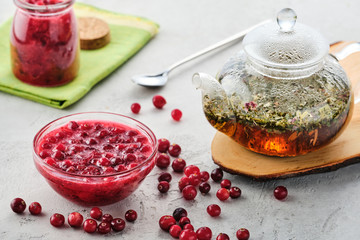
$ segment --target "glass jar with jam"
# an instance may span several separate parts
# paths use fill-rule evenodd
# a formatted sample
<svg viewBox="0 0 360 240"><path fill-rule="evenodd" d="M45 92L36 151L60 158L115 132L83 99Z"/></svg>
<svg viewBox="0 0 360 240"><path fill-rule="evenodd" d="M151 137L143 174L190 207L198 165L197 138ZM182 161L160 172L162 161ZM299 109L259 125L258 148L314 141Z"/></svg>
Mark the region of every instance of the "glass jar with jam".
<svg viewBox="0 0 360 240"><path fill-rule="evenodd" d="M76 19L72 6L75 0L13 0L17 7L13 21L10 37L12 68L14 75L21 81L31 85L46 87L50 87L63 85L73 80L77 75L79 68L79 43Z"/></svg>

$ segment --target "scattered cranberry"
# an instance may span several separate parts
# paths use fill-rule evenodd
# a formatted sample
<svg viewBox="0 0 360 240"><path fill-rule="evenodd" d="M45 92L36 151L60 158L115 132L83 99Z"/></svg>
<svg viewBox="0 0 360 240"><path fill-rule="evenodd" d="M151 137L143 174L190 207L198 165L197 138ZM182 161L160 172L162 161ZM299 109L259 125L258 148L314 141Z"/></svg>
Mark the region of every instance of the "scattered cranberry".
<svg viewBox="0 0 360 240"><path fill-rule="evenodd" d="M92 233L96 231L97 227L97 222L95 220L91 219L86 219L84 222L83 227L84 231L88 233Z"/></svg>
<svg viewBox="0 0 360 240"><path fill-rule="evenodd" d="M181 110L177 109L174 109L171 113L172 118L176 121L180 121L181 117L182 117L182 113Z"/></svg>
<svg viewBox="0 0 360 240"><path fill-rule="evenodd" d="M179 238L180 234L182 230L182 228L178 225L172 225L169 230L170 235L174 238Z"/></svg>
<svg viewBox="0 0 360 240"><path fill-rule="evenodd" d="M156 159L156 164L159 168L164 169L162 168L167 168L170 164L170 158L167 154L163 153L162 153L158 155Z"/></svg>
<svg viewBox="0 0 360 240"><path fill-rule="evenodd" d="M155 107L159 109L162 109L163 107L166 103L166 102L165 98L160 95L155 95L152 99L152 101Z"/></svg>
<svg viewBox="0 0 360 240"><path fill-rule="evenodd" d="M157 187L159 191L159 192L164 193L168 192L168 191L170 187L170 186L169 182L165 181L161 181L160 183L159 181L158 187Z"/></svg>
<svg viewBox="0 0 360 240"><path fill-rule="evenodd" d="M172 167L175 172L183 172L186 165L186 161L184 159L180 158L176 158L172 163Z"/></svg>
<svg viewBox="0 0 360 240"><path fill-rule="evenodd" d="M201 176L199 174L195 173L193 174L192 174L189 176L190 184L194 186L198 186L201 182Z"/></svg>
<svg viewBox="0 0 360 240"><path fill-rule="evenodd" d="M220 184L221 188L223 188L230 189L231 187L231 181L227 179L223 179Z"/></svg>
<svg viewBox="0 0 360 240"><path fill-rule="evenodd" d="M179 181L178 185L181 192L186 186L190 185L190 181L188 177L184 176L185 177L182 177Z"/></svg>
<svg viewBox="0 0 360 240"><path fill-rule="evenodd" d="M182 194L185 199L187 200L191 200L195 199L196 195L197 195L197 191L195 187L191 185L186 186L182 191Z"/></svg>
<svg viewBox="0 0 360 240"><path fill-rule="evenodd" d="M230 196L229 190L225 188L220 188L217 192L216 194L217 198L221 201L223 201L227 200Z"/></svg>
<svg viewBox="0 0 360 240"><path fill-rule="evenodd" d="M162 138L158 140L158 151L162 153L166 153L168 151L170 144L169 140L165 139L166 138Z"/></svg>
<svg viewBox="0 0 360 240"><path fill-rule="evenodd" d="M186 224L183 228L184 231L186 229L193 230L194 232L194 228L192 224Z"/></svg>
<svg viewBox="0 0 360 240"><path fill-rule="evenodd" d="M169 230L172 225L176 225L176 221L175 218L169 215L165 215L160 218L159 223L160 228L166 231L170 231Z"/></svg>
<svg viewBox="0 0 360 240"><path fill-rule="evenodd" d="M183 208L179 207L181 208L176 208L173 213L173 216L176 221L178 221L183 217L187 217L187 211Z"/></svg>
<svg viewBox="0 0 360 240"><path fill-rule="evenodd" d="M201 173L200 171L201 181L204 182L205 182L209 180L210 176L208 172L206 171L202 171Z"/></svg>
<svg viewBox="0 0 360 240"><path fill-rule="evenodd" d="M185 167L184 170L184 174L188 177L192 174L200 174L200 170L197 166L193 165L189 165Z"/></svg>
<svg viewBox="0 0 360 240"><path fill-rule="evenodd" d="M122 231L125 227L126 224L124 220L120 218L116 218L112 220L111 223L111 228L116 232Z"/></svg>
<svg viewBox="0 0 360 240"><path fill-rule="evenodd" d="M250 236L250 234L248 230L244 228L240 228L236 233L236 236L238 240L248 240Z"/></svg>
<svg viewBox="0 0 360 240"><path fill-rule="evenodd" d="M141 106L139 103L133 103L131 106L131 110L134 114L138 114L140 112Z"/></svg>
<svg viewBox="0 0 360 240"><path fill-rule="evenodd" d="M196 232L198 240L211 240L212 236L212 232L210 228L206 227L200 227Z"/></svg>
<svg viewBox="0 0 360 240"><path fill-rule="evenodd" d="M239 198L241 195L241 190L237 187L231 187L230 190L230 197L234 199L237 198Z"/></svg>
<svg viewBox="0 0 360 240"><path fill-rule="evenodd" d="M162 181L171 182L172 178L171 174L169 173L163 172L163 174L162 172L158 178L159 183L160 182Z"/></svg>
<svg viewBox="0 0 360 240"><path fill-rule="evenodd" d="M102 217L102 222L106 222L109 223L113 220L113 216L109 214L104 214Z"/></svg>
<svg viewBox="0 0 360 240"><path fill-rule="evenodd" d="M80 227L82 225L83 221L83 217L80 213L76 212L72 212L74 213L70 213L68 217L68 222L71 227Z"/></svg>
<svg viewBox="0 0 360 240"><path fill-rule="evenodd" d="M183 230L180 234L179 239L182 240L197 240L197 234L192 230L186 229L188 230Z"/></svg>
<svg viewBox="0 0 360 240"><path fill-rule="evenodd" d="M90 216L95 219L99 220L101 218L103 213L101 209L97 207L93 207L90 212Z"/></svg>
<svg viewBox="0 0 360 240"><path fill-rule="evenodd" d="M183 227L188 224L191 224L191 222L189 218L187 217L182 217L181 219L180 217L179 224L182 228Z"/></svg>
<svg viewBox="0 0 360 240"><path fill-rule="evenodd" d="M64 225L65 219L63 215L58 213L56 213L52 215L50 219L51 226L52 224L55 227L60 227Z"/></svg>
<svg viewBox="0 0 360 240"><path fill-rule="evenodd" d="M39 215L41 213L42 209L41 205L37 202L34 202L29 205L29 210L32 215Z"/></svg>
<svg viewBox="0 0 360 240"><path fill-rule="evenodd" d="M209 183L205 182L203 182L199 185L199 189L201 193L206 194L210 191L211 187Z"/></svg>
<svg viewBox="0 0 360 240"><path fill-rule="evenodd" d="M128 210L125 214L125 219L130 222L134 222L137 218L137 212L134 210Z"/></svg>
<svg viewBox="0 0 360 240"><path fill-rule="evenodd" d="M12 200L10 205L12 210L16 213L20 213L24 212L24 211L26 208L26 204L24 200L20 198L16 198Z"/></svg>
<svg viewBox="0 0 360 240"><path fill-rule="evenodd" d="M210 216L215 217L219 216L221 213L221 208L216 204L212 204L207 207L207 211Z"/></svg>
<svg viewBox="0 0 360 240"><path fill-rule="evenodd" d="M224 233L220 233L217 237L216 240L230 240L230 239L228 235Z"/></svg>
<svg viewBox="0 0 360 240"><path fill-rule="evenodd" d="M285 199L287 197L288 193L287 188L283 186L277 186L274 190L274 195L276 199L281 200Z"/></svg>
<svg viewBox="0 0 360 240"><path fill-rule="evenodd" d="M221 168L218 168L214 169L211 173L211 178L214 180L212 181L218 182L222 180L223 176L223 172Z"/></svg>
<svg viewBox="0 0 360 240"><path fill-rule="evenodd" d="M168 150L169 154L173 157L178 157L180 155L181 151L181 147L177 144L174 144L170 145Z"/></svg>
<svg viewBox="0 0 360 240"><path fill-rule="evenodd" d="M98 227L98 232L102 234L106 234L110 232L111 230L111 226L109 222L101 222Z"/></svg>

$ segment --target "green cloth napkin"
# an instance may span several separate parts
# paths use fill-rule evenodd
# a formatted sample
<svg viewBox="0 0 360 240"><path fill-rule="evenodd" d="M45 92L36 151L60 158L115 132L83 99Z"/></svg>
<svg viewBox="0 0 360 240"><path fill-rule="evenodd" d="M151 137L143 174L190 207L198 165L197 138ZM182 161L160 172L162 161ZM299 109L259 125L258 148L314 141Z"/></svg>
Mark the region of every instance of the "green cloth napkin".
<svg viewBox="0 0 360 240"><path fill-rule="evenodd" d="M111 42L106 46L97 50L81 50L80 57L80 69L77 77L71 82L63 86L47 88L31 86L20 81L14 76L11 69L10 56L9 36L10 32L12 19L8 20L0 26L0 90L12 94L50 106L62 109L67 107L80 99L97 83L103 79L125 62L143 47L158 31L158 24L143 18L115 13L103 10L84 4L78 3L74 5L75 12L78 17L89 16L97 17L103 19L109 24L111 32Z"/></svg>

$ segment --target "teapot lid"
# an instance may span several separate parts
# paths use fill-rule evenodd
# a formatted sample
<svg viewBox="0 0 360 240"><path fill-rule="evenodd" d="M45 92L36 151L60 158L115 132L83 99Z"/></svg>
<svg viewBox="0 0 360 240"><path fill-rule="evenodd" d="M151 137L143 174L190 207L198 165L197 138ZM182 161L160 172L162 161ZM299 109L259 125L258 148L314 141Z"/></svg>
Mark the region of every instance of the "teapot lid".
<svg viewBox="0 0 360 240"><path fill-rule="evenodd" d="M317 31L310 27L300 23L296 23L297 17L295 11L289 8L285 8L280 11L277 16L277 22L272 22L261 26L255 29L246 35L243 42L244 51L246 52L249 57L263 65L276 68L301 68L315 65L328 54L329 49L329 45L325 38Z"/></svg>

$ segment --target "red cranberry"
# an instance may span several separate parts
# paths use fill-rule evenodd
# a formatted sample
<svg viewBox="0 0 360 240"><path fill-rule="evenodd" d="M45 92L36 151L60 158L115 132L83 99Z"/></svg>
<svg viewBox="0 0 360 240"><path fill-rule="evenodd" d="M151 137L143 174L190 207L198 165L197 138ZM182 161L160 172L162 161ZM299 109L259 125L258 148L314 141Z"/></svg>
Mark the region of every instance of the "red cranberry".
<svg viewBox="0 0 360 240"><path fill-rule="evenodd" d="M37 202L34 202L29 205L29 210L32 215L39 215L41 213L42 209L41 205Z"/></svg>
<svg viewBox="0 0 360 240"><path fill-rule="evenodd" d="M169 173L163 172L163 174L162 172L158 178L159 183L160 182L162 181L171 182L172 178L171 174Z"/></svg>
<svg viewBox="0 0 360 240"><path fill-rule="evenodd" d="M198 186L201 182L201 178L199 174L195 173L193 174L192 174L189 176L190 184L194 186Z"/></svg>
<svg viewBox="0 0 360 240"><path fill-rule="evenodd" d="M76 212L72 212L74 213L70 213L68 217L68 222L71 227L80 227L82 225L83 221L83 217L80 213Z"/></svg>
<svg viewBox="0 0 360 240"><path fill-rule="evenodd" d="M50 219L51 226L52 224L55 227L60 227L64 225L65 219L63 215L58 213L56 213L52 215Z"/></svg>
<svg viewBox="0 0 360 240"><path fill-rule="evenodd" d="M277 186L274 190L274 195L276 199L281 200L285 199L287 197L288 193L287 188L283 186Z"/></svg>
<svg viewBox="0 0 360 240"><path fill-rule="evenodd" d="M205 182L203 182L199 185L199 189L201 193L206 194L210 191L211 187L209 183Z"/></svg>
<svg viewBox="0 0 360 240"><path fill-rule="evenodd" d="M167 215L165 215L160 218L159 223L160 228L166 231L170 231L169 230L172 225L176 225L176 221L173 216Z"/></svg>
<svg viewBox="0 0 360 240"><path fill-rule="evenodd" d="M110 232L111 230L111 226L109 222L101 222L98 227L98 232L102 234L106 234Z"/></svg>
<svg viewBox="0 0 360 240"><path fill-rule="evenodd" d="M178 221L183 217L187 217L187 211L183 208L178 208L176 209L175 209L173 213L173 217L174 217L176 221Z"/></svg>
<svg viewBox="0 0 360 240"><path fill-rule="evenodd" d="M223 176L223 172L221 168L218 168L214 169L211 173L211 178L214 180L212 181L218 182L222 180Z"/></svg>
<svg viewBox="0 0 360 240"><path fill-rule="evenodd" d="M174 144L170 145L168 150L169 154L173 157L178 157L180 155L181 151L181 147L177 144Z"/></svg>
<svg viewBox="0 0 360 240"><path fill-rule="evenodd" d="M168 191L170 187L170 186L169 182L165 181L161 181L160 183L159 181L158 187L157 187L159 191L159 192L164 193L168 192Z"/></svg>
<svg viewBox="0 0 360 240"><path fill-rule="evenodd" d="M192 174L200 174L200 170L197 166L193 165L188 165L188 166L184 168L184 174L188 177Z"/></svg>
<svg viewBox="0 0 360 240"><path fill-rule="evenodd" d="M93 207L90 212L90 216L95 219L99 220L101 218L103 213L101 209L97 207Z"/></svg>
<svg viewBox="0 0 360 240"><path fill-rule="evenodd" d="M180 234L182 230L182 228L178 225L172 225L169 230L170 235L174 238L179 238Z"/></svg>
<svg viewBox="0 0 360 240"><path fill-rule="evenodd" d="M237 187L231 187L230 190L230 197L234 199L237 198L239 198L241 195L241 190Z"/></svg>
<svg viewBox="0 0 360 240"><path fill-rule="evenodd" d="M120 218L116 218L111 221L111 225L112 229L116 232L122 231L125 227L126 224L124 220Z"/></svg>
<svg viewBox="0 0 360 240"><path fill-rule="evenodd" d="M195 187L191 185L186 186L182 191L182 194L185 199L187 200L191 200L195 199L196 195L197 195L197 191Z"/></svg>
<svg viewBox="0 0 360 240"><path fill-rule="evenodd" d="M182 117L182 113L181 110L177 109L173 109L175 110L172 110L171 114L172 118L176 121L180 121L181 117Z"/></svg>
<svg viewBox="0 0 360 240"><path fill-rule="evenodd" d="M192 230L186 229L188 230L184 230L180 233L179 240L197 240L197 234Z"/></svg>
<svg viewBox="0 0 360 240"><path fill-rule="evenodd" d="M80 127L79 126L77 123L78 122L73 121L70 121L68 125L68 128L71 130L75 130Z"/></svg>
<svg viewBox="0 0 360 240"><path fill-rule="evenodd" d="M217 192L216 194L217 198L221 201L223 201L227 200L230 196L229 190L225 188L220 188Z"/></svg>
<svg viewBox="0 0 360 240"><path fill-rule="evenodd" d="M158 151L162 153L166 153L167 152L170 145L170 144L169 140L165 139L166 138L162 138L158 140Z"/></svg>
<svg viewBox="0 0 360 240"><path fill-rule="evenodd" d="M179 181L178 185L181 192L186 186L190 185L190 181L188 177L184 176L185 177L182 177Z"/></svg>
<svg viewBox="0 0 360 240"><path fill-rule="evenodd" d="M230 239L228 235L224 233L220 233L217 237L216 240L230 240Z"/></svg>
<svg viewBox="0 0 360 240"><path fill-rule="evenodd" d="M24 211L26 208L26 204L24 200L20 198L16 198L12 200L10 205L12 210L16 213L20 213L24 212Z"/></svg>
<svg viewBox="0 0 360 240"><path fill-rule="evenodd" d="M86 219L84 222L83 227L84 231L88 233L92 233L96 231L97 227L97 222L95 220L91 219Z"/></svg>
<svg viewBox="0 0 360 240"><path fill-rule="evenodd" d="M152 100L153 103L156 108L160 109L164 108L163 107L166 103L166 101L164 97L160 95L155 95Z"/></svg>
<svg viewBox="0 0 360 240"><path fill-rule="evenodd" d="M103 215L101 220L103 221L101 222L106 222L110 223L113 219L112 215L108 214L105 214Z"/></svg>
<svg viewBox="0 0 360 240"><path fill-rule="evenodd" d="M186 224L183 228L183 230L190 229L188 230L193 230L194 232L194 228L192 224Z"/></svg>
<svg viewBox="0 0 360 240"><path fill-rule="evenodd" d="M134 210L128 210L125 214L125 219L129 222L134 222L137 218L137 212Z"/></svg>
<svg viewBox="0 0 360 240"><path fill-rule="evenodd" d="M207 211L210 216L215 217L219 216L221 213L221 208L216 204L212 204L207 207Z"/></svg>
<svg viewBox="0 0 360 240"><path fill-rule="evenodd" d="M177 159L174 159L172 163L172 167L175 172L183 172L186 165L186 161L184 159L180 158L175 158Z"/></svg>
<svg viewBox="0 0 360 240"><path fill-rule="evenodd" d="M208 181L210 177L209 173L207 171L204 171L200 172L201 181L204 182Z"/></svg>
<svg viewBox="0 0 360 240"><path fill-rule="evenodd" d="M140 112L141 106L139 103L133 103L131 106L131 110L134 114L138 114Z"/></svg>
<svg viewBox="0 0 360 240"><path fill-rule="evenodd" d="M244 228L240 228L236 233L236 236L238 240L248 240L250 236L250 234L248 230Z"/></svg>
<svg viewBox="0 0 360 240"><path fill-rule="evenodd" d="M181 219L180 217L179 224L182 228L183 227L186 225L191 223L190 219L187 217L182 217Z"/></svg>
<svg viewBox="0 0 360 240"><path fill-rule="evenodd" d="M159 168L164 169L162 168L167 168L170 164L170 158L167 154L163 153L161 154L159 154L156 159L156 164Z"/></svg>
<svg viewBox="0 0 360 240"><path fill-rule="evenodd" d="M221 188L223 188L230 189L231 187L231 181L227 179L223 179L220 184Z"/></svg>
<svg viewBox="0 0 360 240"><path fill-rule="evenodd" d="M210 228L206 227L200 227L196 232L198 240L211 240L212 236L212 232Z"/></svg>

